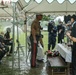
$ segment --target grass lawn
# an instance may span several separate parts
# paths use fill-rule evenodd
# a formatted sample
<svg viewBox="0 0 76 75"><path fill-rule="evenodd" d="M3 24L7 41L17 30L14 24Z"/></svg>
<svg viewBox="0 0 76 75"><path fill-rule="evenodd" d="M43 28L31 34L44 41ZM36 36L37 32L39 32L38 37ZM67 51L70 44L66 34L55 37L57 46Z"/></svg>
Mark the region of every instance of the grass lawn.
<svg viewBox="0 0 76 75"><path fill-rule="evenodd" d="M43 36L44 36L43 40L44 46L44 52L48 50L48 32L46 31L42 31ZM21 45L26 46L26 33L22 33L20 34L19 32L19 41ZM17 35L15 35L15 48L17 45L17 41L16 43L17 37ZM0 32L3 30L4 26L0 25ZM27 32L27 34L28 36L30 32ZM64 39L66 42L66 37ZM57 45L57 41L56 39L56 43ZM12 33L11 36L12 38Z"/></svg>
<svg viewBox="0 0 76 75"><path fill-rule="evenodd" d="M48 32L47 31L43 31L42 33L44 37L43 39L44 47L44 52L48 50Z"/></svg>
<svg viewBox="0 0 76 75"><path fill-rule="evenodd" d="M43 40L44 46L44 51L48 50L48 32L44 31L42 31L43 36L44 36ZM19 40L20 44L26 46L26 33L21 33L19 36ZM17 41L16 43L17 37L16 35L15 38L15 46L17 46ZM27 32L27 37L29 34L29 32Z"/></svg>
<svg viewBox="0 0 76 75"><path fill-rule="evenodd" d="M43 40L44 46L44 51L48 50L48 32L44 31L42 31L43 36L44 36ZM26 46L26 33L22 33L21 35L20 33L19 40L21 44ZM29 32L27 32L27 35L29 35ZM17 44L16 43L16 45L17 45Z"/></svg>

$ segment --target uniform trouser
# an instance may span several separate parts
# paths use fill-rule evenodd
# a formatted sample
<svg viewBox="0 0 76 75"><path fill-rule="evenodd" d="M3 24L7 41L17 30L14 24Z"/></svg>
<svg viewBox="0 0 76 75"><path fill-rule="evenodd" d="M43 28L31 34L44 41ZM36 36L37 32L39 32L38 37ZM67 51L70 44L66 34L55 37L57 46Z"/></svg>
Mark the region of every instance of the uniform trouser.
<svg viewBox="0 0 76 75"><path fill-rule="evenodd" d="M36 36L37 43L34 43L34 41L32 35L30 36L31 44L31 67L36 67L36 62L37 50L38 42L39 38L40 37Z"/></svg>
<svg viewBox="0 0 76 75"><path fill-rule="evenodd" d="M76 75L76 48L72 48L72 75Z"/></svg>

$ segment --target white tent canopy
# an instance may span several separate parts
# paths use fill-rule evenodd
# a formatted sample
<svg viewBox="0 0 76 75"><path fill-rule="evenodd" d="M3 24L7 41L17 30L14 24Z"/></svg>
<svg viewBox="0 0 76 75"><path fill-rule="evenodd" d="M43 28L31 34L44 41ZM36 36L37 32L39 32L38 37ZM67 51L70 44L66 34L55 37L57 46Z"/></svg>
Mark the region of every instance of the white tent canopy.
<svg viewBox="0 0 76 75"><path fill-rule="evenodd" d="M12 7L10 3L10 0L6 1L2 0L0 0L0 17L11 17L13 13Z"/></svg>
<svg viewBox="0 0 76 75"><path fill-rule="evenodd" d="M17 6L16 9L18 6L18 10L20 6L21 10L26 4L25 2L21 1L18 0L16 1L17 0L0 0L0 17L13 17L13 12L14 2ZM19 1L18 3L17 1L18 1Z"/></svg>
<svg viewBox="0 0 76 75"><path fill-rule="evenodd" d="M5 9L1 8L0 11L0 17L12 17L13 12L11 8L3 8Z"/></svg>
<svg viewBox="0 0 76 75"><path fill-rule="evenodd" d="M41 12L41 13L49 13L49 14L55 14L56 15L57 14L57 15L74 14L76 13L76 0L61 0L61 2L59 2L59 0L39 0L40 2L38 2L38 0L29 0L29 2L27 3L26 0L18 0L18 2L22 2L25 1L26 4L25 7L23 7L22 11L26 12L26 13L37 13L37 12ZM20 3L23 4L23 3ZM72 1L72 2L71 1ZM28 5L27 4L28 4ZM26 6L27 5L27 6Z"/></svg>
<svg viewBox="0 0 76 75"><path fill-rule="evenodd" d="M28 13L38 13L39 12L43 13L47 15L47 14L56 15L66 15L64 14L68 15L67 14L73 15L71 14L76 14L76 0L18 0L16 6L17 4L17 9L18 7L19 11L22 11ZM8 17L13 16L13 12L12 7L9 7L1 5L1 1L3 0L0 0L0 17Z"/></svg>

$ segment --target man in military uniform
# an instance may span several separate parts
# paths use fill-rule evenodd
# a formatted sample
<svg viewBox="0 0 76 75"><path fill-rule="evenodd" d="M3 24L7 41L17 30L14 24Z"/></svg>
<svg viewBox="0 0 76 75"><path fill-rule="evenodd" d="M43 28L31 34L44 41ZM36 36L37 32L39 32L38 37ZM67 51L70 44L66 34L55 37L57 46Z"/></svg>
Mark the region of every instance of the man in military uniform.
<svg viewBox="0 0 76 75"><path fill-rule="evenodd" d="M37 50L38 42L40 39L40 22L39 22L42 18L42 14L36 14L36 19L32 22L31 29L31 33L30 37L31 43L31 67L36 67L36 62Z"/></svg>
<svg viewBox="0 0 76 75"><path fill-rule="evenodd" d="M72 52L72 75L76 75L76 20L75 22L76 19L73 15L71 18L72 25L72 29L71 33L68 32L66 33L69 38L73 41Z"/></svg>

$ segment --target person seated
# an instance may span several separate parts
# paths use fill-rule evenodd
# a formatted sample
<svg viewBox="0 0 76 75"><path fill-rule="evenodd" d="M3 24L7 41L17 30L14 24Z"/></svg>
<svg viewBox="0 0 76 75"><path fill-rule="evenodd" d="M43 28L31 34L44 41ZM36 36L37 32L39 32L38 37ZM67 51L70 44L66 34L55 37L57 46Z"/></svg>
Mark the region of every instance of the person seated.
<svg viewBox="0 0 76 75"><path fill-rule="evenodd" d="M4 33L2 31L0 34L0 48L3 50L5 50L6 54L9 50L9 48L6 44L5 46L4 40L4 36L3 38Z"/></svg>
<svg viewBox="0 0 76 75"><path fill-rule="evenodd" d="M0 47L0 65L2 63L2 59L4 56L5 55L2 49Z"/></svg>
<svg viewBox="0 0 76 75"><path fill-rule="evenodd" d="M4 35L4 41L5 45L11 46L9 53L9 55L11 55L13 51L13 41L11 37L10 39L10 35L11 29L9 28L7 28L6 33Z"/></svg>
<svg viewBox="0 0 76 75"><path fill-rule="evenodd" d="M8 52L9 48L0 42L0 65L2 62L1 61L5 54Z"/></svg>

